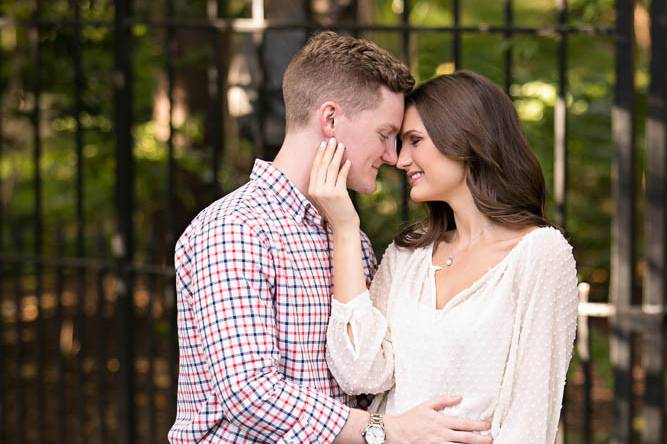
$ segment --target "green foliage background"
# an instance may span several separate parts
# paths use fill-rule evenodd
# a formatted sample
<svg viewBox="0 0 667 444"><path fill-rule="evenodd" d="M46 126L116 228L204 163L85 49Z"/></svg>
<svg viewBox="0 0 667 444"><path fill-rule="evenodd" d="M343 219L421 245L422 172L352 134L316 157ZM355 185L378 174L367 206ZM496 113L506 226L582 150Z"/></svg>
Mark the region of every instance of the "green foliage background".
<svg viewBox="0 0 667 444"><path fill-rule="evenodd" d="M43 177L44 245L46 255L53 255L56 227L65 226L69 255L73 251L75 227L75 150L73 28L64 24L44 28L39 39L43 70L35 73L35 43L26 27L0 27L0 91L3 135L0 169L4 250L12 250L12 229L23 229L29 245L34 239L33 138L31 119L34 80L39 76L43 92L41 103L43 151L40 168ZM569 185L567 193L567 231L575 248L580 280L592 283L592 300L607 301L609 275L610 223L613 211L610 171L612 159L611 120L614 86L614 46L611 36L573 35L568 40L568 107ZM512 94L530 142L541 161L552 197L553 181L554 107L558 91L557 38L553 35L515 35L510 42L495 34L463 34L462 67L478 72L503 85L503 50L510 44L514 51ZM115 216L113 192L115 171L113 113L113 36L111 26L82 26L82 54L84 77L82 125L84 130L84 183L87 256L97 256L93 238L99 228L111 234ZM134 128L136 171L136 230L139 261L145 261L148 244L155 232L164 232L167 185L166 177L167 147L155 120L156 93L163 85L165 62L165 30L137 23L134 27ZM202 185L211 181L210 148L205 132L205 112L191 112L175 127L177 174L176 198L179 209L179 228L217 195L202 193ZM378 193L357 197L362 222L380 255L400 226L400 173L385 167L380 175ZM419 82L452 69L452 35L444 32L416 32L411 35L411 70ZM220 165L219 196L246 182L254 158L262 152L250 139L230 130L226 132L225 148ZM573 0L569 2L569 25L614 26L614 2L610 0ZM557 25L556 1L515 0L513 21L520 26L551 27ZM437 26L453 24L451 0L416 0L411 2L410 21L413 26ZM637 88L638 193L643 193L643 127L648 79L645 48L638 46ZM468 0L462 3L463 25L503 24L503 3L491 0ZM182 50L175 62L176 71L185 71L211 63L213 45L205 41ZM400 24L400 0L373 0L374 24ZM110 0L81 1L83 20L113 21L113 8ZM0 3L0 16L27 21L33 13L31 2L14 0ZM402 43L399 32L366 32L362 34L400 56ZM43 18L72 19L70 3L64 0L44 2ZM182 19L206 16L206 1L177 2L177 16ZM136 3L135 13L140 20L164 17L164 5L146 1ZM608 384L612 383L604 341L596 344L600 370ZM230 17L247 17L251 11L248 1L234 0L227 5ZM411 218L418 218L424 211L411 203ZM640 247L637 273L641 276L643 266ZM639 200L636 219L641 220L643 201ZM638 245L642 245L642 224L638 224ZM167 253L160 260L168 264L171 256Z"/></svg>

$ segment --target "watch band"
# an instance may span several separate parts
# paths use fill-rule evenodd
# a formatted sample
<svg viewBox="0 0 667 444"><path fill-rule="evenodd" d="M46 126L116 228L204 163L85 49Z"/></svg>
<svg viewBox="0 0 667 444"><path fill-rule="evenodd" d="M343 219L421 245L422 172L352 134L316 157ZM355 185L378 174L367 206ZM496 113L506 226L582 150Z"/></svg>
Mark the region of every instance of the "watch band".
<svg viewBox="0 0 667 444"><path fill-rule="evenodd" d="M384 444L385 442L384 430L383 415L375 413L370 413L369 421L367 426L365 430L362 434L365 443L370 444ZM369 439L368 434L370 430L375 430L373 429L378 429L382 430L382 437L380 442L376 437Z"/></svg>
<svg viewBox="0 0 667 444"><path fill-rule="evenodd" d="M369 426L372 425L376 425L384 427L383 420L383 415L375 413L371 413L370 416L369 422Z"/></svg>

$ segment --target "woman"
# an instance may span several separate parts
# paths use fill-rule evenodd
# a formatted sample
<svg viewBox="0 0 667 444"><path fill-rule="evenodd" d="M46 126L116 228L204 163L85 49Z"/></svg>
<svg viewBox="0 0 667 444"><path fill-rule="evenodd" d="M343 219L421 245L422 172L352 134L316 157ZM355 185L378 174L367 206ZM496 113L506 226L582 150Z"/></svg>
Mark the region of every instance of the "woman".
<svg viewBox="0 0 667 444"><path fill-rule="evenodd" d="M542 171L522 132L517 114L509 98L486 78L467 71L437 77L415 89L406 99L406 109L401 133L402 145L397 166L409 175L411 200L428 203L429 216L403 229L387 249L371 285L367 291L361 265L358 218L345 188L349 160L340 168L344 150L342 145L321 148L313 167L309 192L334 232L334 295L328 333L327 358L331 370L345 392L383 394L375 399L370 409L390 414L400 413L442 393L462 396L460 404L446 409L446 414L491 422L490 434L496 444L551 443L555 440L566 374L571 357L577 317L577 277L571 247L559 231L551 226L544 215L545 187Z"/></svg>

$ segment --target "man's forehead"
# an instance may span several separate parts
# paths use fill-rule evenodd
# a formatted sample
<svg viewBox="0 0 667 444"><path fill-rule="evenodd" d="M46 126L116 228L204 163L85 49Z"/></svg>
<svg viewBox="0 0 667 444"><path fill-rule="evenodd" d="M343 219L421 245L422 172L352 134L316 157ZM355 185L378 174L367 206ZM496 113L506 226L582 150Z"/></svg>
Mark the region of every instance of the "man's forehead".
<svg viewBox="0 0 667 444"><path fill-rule="evenodd" d="M375 115L381 127L389 131L397 132L401 125L403 117L404 107L404 96L398 93L394 93L383 87L381 99L375 111Z"/></svg>

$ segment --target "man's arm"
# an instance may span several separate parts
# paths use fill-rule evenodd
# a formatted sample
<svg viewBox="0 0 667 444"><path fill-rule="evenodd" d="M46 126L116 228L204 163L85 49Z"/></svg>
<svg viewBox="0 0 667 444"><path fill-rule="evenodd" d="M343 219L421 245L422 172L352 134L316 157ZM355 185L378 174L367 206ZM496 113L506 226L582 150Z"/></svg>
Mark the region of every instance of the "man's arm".
<svg viewBox="0 0 667 444"><path fill-rule="evenodd" d="M490 444L493 440L488 436L481 436L478 432L490 429L490 424L485 421L475 421L444 415L437 410L458 404L462 398L443 396L422 404L399 416L385 416L384 421L386 436L386 444L448 444ZM362 432L366 429L369 419L369 413L358 409L352 409L345 425L335 440L335 444L363 444Z"/></svg>
<svg viewBox="0 0 667 444"><path fill-rule="evenodd" d="M225 418L261 442L332 442L342 429L349 415L348 407L315 390L286 381L278 366L280 355L275 334L278 328L273 304L275 272L269 247L263 235L244 221L232 220L205 226L191 239L193 267L191 283L192 293L192 309L196 330L209 373L203 383L209 385L222 404L222 413Z"/></svg>

